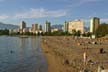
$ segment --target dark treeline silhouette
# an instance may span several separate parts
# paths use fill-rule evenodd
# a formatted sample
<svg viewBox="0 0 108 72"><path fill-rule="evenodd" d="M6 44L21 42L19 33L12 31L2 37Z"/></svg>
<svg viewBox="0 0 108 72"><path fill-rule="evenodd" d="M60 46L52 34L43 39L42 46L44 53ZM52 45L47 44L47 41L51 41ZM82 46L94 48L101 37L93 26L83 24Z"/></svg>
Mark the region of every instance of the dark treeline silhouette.
<svg viewBox="0 0 108 72"><path fill-rule="evenodd" d="M7 29L3 29L5 30L0 30L0 35L9 35L9 30Z"/></svg>
<svg viewBox="0 0 108 72"><path fill-rule="evenodd" d="M96 31L96 35L99 37L100 37L104 36L108 34L108 24L104 23L102 23L102 25L101 23Z"/></svg>

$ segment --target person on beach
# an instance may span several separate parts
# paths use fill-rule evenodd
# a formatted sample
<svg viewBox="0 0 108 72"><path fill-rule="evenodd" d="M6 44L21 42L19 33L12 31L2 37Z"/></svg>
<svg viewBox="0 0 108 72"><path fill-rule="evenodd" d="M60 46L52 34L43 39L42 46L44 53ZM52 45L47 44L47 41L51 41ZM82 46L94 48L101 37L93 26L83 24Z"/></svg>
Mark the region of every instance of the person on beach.
<svg viewBox="0 0 108 72"><path fill-rule="evenodd" d="M84 67L87 63L87 53L85 51L83 54L84 63Z"/></svg>

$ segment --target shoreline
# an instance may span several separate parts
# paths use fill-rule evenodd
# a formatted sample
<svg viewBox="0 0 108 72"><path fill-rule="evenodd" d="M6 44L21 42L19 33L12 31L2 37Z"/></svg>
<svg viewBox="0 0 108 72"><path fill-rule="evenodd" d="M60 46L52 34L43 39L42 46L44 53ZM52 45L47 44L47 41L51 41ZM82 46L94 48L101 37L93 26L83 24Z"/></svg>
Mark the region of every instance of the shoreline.
<svg viewBox="0 0 108 72"><path fill-rule="evenodd" d="M45 44L41 44L43 52L44 53L47 60L48 66L48 72L63 72L63 71L60 71L64 68L62 68L62 64L60 62L59 58L56 56L55 56L53 52L49 49L48 48ZM64 71L64 72L65 72L67 71ZM59 64L59 65L58 66L58 64ZM59 66L61 67L58 67Z"/></svg>

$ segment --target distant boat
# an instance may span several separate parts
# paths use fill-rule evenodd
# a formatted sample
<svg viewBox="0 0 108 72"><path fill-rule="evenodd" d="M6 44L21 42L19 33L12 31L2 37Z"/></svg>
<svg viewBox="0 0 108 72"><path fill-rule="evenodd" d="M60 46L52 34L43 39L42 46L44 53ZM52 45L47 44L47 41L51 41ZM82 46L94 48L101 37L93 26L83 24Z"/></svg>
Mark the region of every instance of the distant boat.
<svg viewBox="0 0 108 72"><path fill-rule="evenodd" d="M19 38L28 38L28 36L22 35L23 36L19 36Z"/></svg>
<svg viewBox="0 0 108 72"><path fill-rule="evenodd" d="M10 53L14 53L15 52L11 50Z"/></svg>

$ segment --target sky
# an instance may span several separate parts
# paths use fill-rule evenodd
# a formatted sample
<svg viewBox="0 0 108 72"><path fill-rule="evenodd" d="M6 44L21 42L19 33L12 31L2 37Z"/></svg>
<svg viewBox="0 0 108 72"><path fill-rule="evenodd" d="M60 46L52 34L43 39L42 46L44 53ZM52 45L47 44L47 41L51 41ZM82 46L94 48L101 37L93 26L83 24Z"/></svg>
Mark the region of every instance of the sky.
<svg viewBox="0 0 108 72"><path fill-rule="evenodd" d="M90 18L95 17L99 17L103 23L106 22L107 24L108 20L108 0L0 0L0 22L11 24L17 25L21 22L19 21L25 21L27 24L27 26L32 26L30 25L34 23L43 24L41 25L45 24L46 19L47 20L51 22L51 24L62 24L66 21L74 20L79 19L83 20L85 24L85 26L89 26L89 24Z"/></svg>

